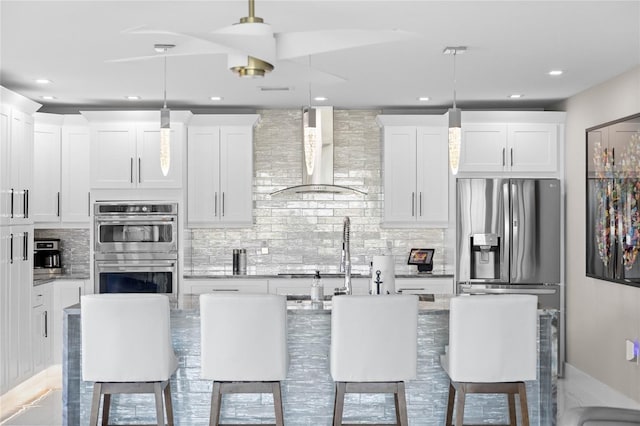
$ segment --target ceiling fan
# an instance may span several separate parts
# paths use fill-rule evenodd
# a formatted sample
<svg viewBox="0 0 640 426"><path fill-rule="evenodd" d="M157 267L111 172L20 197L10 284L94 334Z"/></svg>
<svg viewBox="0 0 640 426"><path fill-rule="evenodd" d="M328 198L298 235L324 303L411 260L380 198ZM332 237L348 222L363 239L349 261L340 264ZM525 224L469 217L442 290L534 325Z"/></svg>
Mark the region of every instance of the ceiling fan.
<svg viewBox="0 0 640 426"><path fill-rule="evenodd" d="M321 53L385 43L400 41L420 37L418 34L399 30L382 30L340 29L292 32L274 32L269 24L264 23L262 18L255 16L255 0L248 0L249 8L248 16L241 18L239 23L204 33L179 32L139 27L123 31L129 34L145 34L178 36L184 38L167 56L176 56L218 54L227 54L229 69L241 77L262 77L273 70L278 61L289 60ZM117 59L107 62L123 62L156 58L157 54Z"/></svg>

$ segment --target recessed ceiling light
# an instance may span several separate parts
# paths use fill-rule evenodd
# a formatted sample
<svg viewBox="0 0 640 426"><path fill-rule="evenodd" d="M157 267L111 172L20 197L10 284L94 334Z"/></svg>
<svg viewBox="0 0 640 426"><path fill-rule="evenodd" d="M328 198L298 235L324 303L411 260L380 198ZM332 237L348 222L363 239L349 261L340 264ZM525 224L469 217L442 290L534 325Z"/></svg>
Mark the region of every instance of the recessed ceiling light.
<svg viewBox="0 0 640 426"><path fill-rule="evenodd" d="M56 99L56 97L49 95L45 95L41 96L41 99L46 100L52 100Z"/></svg>
<svg viewBox="0 0 640 426"><path fill-rule="evenodd" d="M548 72L548 75L553 76L559 76L563 74L563 71L561 70L552 70Z"/></svg>
<svg viewBox="0 0 640 426"><path fill-rule="evenodd" d="M417 98L418 101L429 101L430 99L430 98L426 96L422 96Z"/></svg>
<svg viewBox="0 0 640 426"><path fill-rule="evenodd" d="M215 101L222 101L223 99L223 97L219 96L212 96L211 95L210 100Z"/></svg>
<svg viewBox="0 0 640 426"><path fill-rule="evenodd" d="M326 101L329 99L326 97L322 96L321 96L314 97L314 100L317 101Z"/></svg>
<svg viewBox="0 0 640 426"><path fill-rule="evenodd" d="M508 98L513 99L518 99L524 97L524 95L522 94L512 94L508 96Z"/></svg>
<svg viewBox="0 0 640 426"><path fill-rule="evenodd" d="M36 79L35 82L39 84L48 84L52 83L52 81L48 79L40 78L38 79Z"/></svg>
<svg viewBox="0 0 640 426"><path fill-rule="evenodd" d="M140 97L140 96L127 96L125 97L127 100L134 101L142 99Z"/></svg>

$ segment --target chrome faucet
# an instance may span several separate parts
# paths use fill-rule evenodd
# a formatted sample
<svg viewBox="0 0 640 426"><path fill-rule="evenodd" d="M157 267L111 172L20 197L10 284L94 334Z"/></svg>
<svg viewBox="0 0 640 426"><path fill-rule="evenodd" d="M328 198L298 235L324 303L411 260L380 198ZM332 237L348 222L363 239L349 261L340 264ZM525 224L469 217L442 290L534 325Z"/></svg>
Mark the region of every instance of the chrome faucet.
<svg viewBox="0 0 640 426"><path fill-rule="evenodd" d="M340 268L340 272L344 272L344 287L342 288L336 289L336 294L345 294L352 295L351 274L350 246L349 242L350 234L350 220L348 216L346 216L343 221L343 235L341 259Z"/></svg>

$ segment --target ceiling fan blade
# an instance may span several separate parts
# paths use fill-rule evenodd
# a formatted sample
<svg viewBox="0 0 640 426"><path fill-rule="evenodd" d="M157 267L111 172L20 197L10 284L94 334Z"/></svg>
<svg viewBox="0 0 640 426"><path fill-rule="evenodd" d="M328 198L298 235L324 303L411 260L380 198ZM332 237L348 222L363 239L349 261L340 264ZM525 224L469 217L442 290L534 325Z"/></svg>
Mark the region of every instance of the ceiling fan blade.
<svg viewBox="0 0 640 426"><path fill-rule="evenodd" d="M130 62L144 60L148 60L165 57L206 55L223 54L227 54L231 52L228 48L206 41L195 39L191 39L187 40L183 40L168 52L166 53L153 53L153 54L130 57L118 58L104 61L108 63Z"/></svg>
<svg viewBox="0 0 640 426"><path fill-rule="evenodd" d="M316 54L372 45L401 41L422 37L422 35L410 32L398 30L382 30L341 29L337 30L326 30L303 32L276 33L275 35L277 42L277 59L288 59Z"/></svg>
<svg viewBox="0 0 640 426"><path fill-rule="evenodd" d="M241 23L221 28L210 33L184 33L199 39L225 46L237 52L260 59L271 64L275 63L276 59L276 41L270 26L262 23Z"/></svg>

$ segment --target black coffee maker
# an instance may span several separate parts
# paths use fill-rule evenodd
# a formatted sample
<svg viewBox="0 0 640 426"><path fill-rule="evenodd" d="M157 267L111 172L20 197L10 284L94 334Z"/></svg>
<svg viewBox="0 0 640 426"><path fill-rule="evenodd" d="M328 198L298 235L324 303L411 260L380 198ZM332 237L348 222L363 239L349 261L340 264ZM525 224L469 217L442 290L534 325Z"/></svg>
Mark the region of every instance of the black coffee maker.
<svg viewBox="0 0 640 426"><path fill-rule="evenodd" d="M49 276L63 273L62 272L60 245L60 239L36 239L34 242L34 276Z"/></svg>

